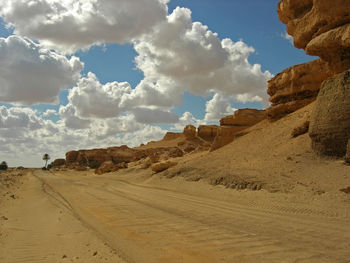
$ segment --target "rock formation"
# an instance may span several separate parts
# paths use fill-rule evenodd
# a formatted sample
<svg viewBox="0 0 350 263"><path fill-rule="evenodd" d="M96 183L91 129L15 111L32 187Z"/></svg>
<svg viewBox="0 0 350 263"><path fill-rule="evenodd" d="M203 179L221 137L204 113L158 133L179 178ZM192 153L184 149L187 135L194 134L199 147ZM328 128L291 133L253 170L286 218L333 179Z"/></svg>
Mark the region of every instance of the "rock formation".
<svg viewBox="0 0 350 263"><path fill-rule="evenodd" d="M158 173L166 170L177 165L177 163L175 162L167 161L167 162L156 164L155 163L152 167L152 171L156 173Z"/></svg>
<svg viewBox="0 0 350 263"><path fill-rule="evenodd" d="M281 21L287 25L287 30L288 34L293 36L294 40L294 45L298 48L305 49L306 53L310 55L317 56L328 63L332 70L336 73L342 72L350 68L350 1L346 0L297 0L282 0L278 5L278 14Z"/></svg>
<svg viewBox="0 0 350 263"><path fill-rule="evenodd" d="M66 159L57 159L53 161L52 166L53 167L57 167L64 166L66 161L64 160Z"/></svg>
<svg viewBox="0 0 350 263"><path fill-rule="evenodd" d="M346 152L346 148L350 134L350 71L347 71L330 78L324 82L321 88L311 117L309 134L312 140L312 146L316 153L333 156L344 156Z"/></svg>
<svg viewBox="0 0 350 263"><path fill-rule="evenodd" d="M183 134L188 138L192 138L196 137L196 127L195 127L192 125L187 125L184 129Z"/></svg>
<svg viewBox="0 0 350 263"><path fill-rule="evenodd" d="M176 139L180 138L183 134L182 133L168 132L167 132L163 138L164 141L167 141Z"/></svg>
<svg viewBox="0 0 350 263"><path fill-rule="evenodd" d="M216 136L217 136L218 126L216 125L200 125L198 128L198 136L206 141L213 142Z"/></svg>
<svg viewBox="0 0 350 263"><path fill-rule="evenodd" d="M241 109L236 111L233 115L227 116L220 120L220 126L217 131L217 135L214 140L210 150L213 151L222 147L232 142L237 135L244 130L258 123L263 120L267 117L265 110L247 109Z"/></svg>
<svg viewBox="0 0 350 263"><path fill-rule="evenodd" d="M128 167L126 163L115 164L111 161L107 161L103 163L102 163L100 167L96 169L95 170L95 174L99 174L100 175L106 173L114 172L119 170L120 169L124 169Z"/></svg>
<svg viewBox="0 0 350 263"><path fill-rule="evenodd" d="M315 100L319 91L322 82L334 74L329 69L326 63L319 59L306 63L290 67L277 75L268 82L268 90L267 92L270 96L271 105L267 110L267 115L270 120L276 120L307 105Z"/></svg>
<svg viewBox="0 0 350 263"><path fill-rule="evenodd" d="M248 127L252 126L261 121L265 119L266 119L266 111L264 110L250 109L240 109L236 111L235 111L233 115L230 115L225 117L220 120L220 126L231 126L238 127L243 126Z"/></svg>

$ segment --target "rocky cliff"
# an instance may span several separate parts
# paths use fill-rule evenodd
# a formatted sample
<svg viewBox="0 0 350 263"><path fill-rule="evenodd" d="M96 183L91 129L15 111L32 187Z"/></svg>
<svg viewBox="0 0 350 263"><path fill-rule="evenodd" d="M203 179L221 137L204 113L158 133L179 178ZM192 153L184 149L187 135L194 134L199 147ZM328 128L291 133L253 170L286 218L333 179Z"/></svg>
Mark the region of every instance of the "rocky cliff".
<svg viewBox="0 0 350 263"><path fill-rule="evenodd" d="M217 130L217 135L215 138L211 147L211 151L218 149L232 142L236 136L244 130L254 125L263 120L267 117L265 110L247 109L238 109L234 114L225 117L220 120L220 126Z"/></svg>
<svg viewBox="0 0 350 263"><path fill-rule="evenodd" d="M290 67L277 75L268 82L268 90L267 92L270 96L271 105L267 110L267 115L270 120L276 120L307 105L316 99L319 90L323 81L333 75L332 71L329 68L326 63L319 59L306 63Z"/></svg>
<svg viewBox="0 0 350 263"><path fill-rule="evenodd" d="M278 14L281 21L287 25L287 30L288 34L292 35L294 39L294 45L298 48L304 49L308 55L318 56L323 60L327 62L331 68L336 73L340 73L350 68L350 1L348 0L296 0L282 0L278 5Z"/></svg>

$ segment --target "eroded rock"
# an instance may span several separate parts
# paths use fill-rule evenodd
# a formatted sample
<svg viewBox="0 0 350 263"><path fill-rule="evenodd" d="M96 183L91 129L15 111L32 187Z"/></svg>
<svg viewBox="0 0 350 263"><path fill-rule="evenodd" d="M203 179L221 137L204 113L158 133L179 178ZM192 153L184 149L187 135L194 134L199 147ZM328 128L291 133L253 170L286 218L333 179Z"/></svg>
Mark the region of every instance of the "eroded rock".
<svg viewBox="0 0 350 263"><path fill-rule="evenodd" d="M160 163L152 165L152 171L156 173L158 173L166 170L177 165L177 163L176 162L168 161L166 162Z"/></svg>
<svg viewBox="0 0 350 263"><path fill-rule="evenodd" d="M218 126L216 125L200 125L198 128L198 136L206 141L213 142L216 136L217 136Z"/></svg>
<svg viewBox="0 0 350 263"><path fill-rule="evenodd" d="M294 66L287 69L277 75L268 82L268 89L267 93L270 95L271 106L267 109L267 115L270 120L276 120L305 106L314 101L317 96L322 83L326 79L333 75L333 73L329 68L326 63L319 59L310 62Z"/></svg>
<svg viewBox="0 0 350 263"><path fill-rule="evenodd" d="M350 71L347 71L330 78L324 82L319 92L313 112L311 116L309 134L312 140L312 147L318 154L333 156L345 156L347 144L350 137Z"/></svg>
<svg viewBox="0 0 350 263"><path fill-rule="evenodd" d="M318 56L328 63L333 71L337 73L342 72L350 68L350 27L350 1L346 0L297 0L282 0L278 5L278 14L281 21L287 25L287 30L288 34L292 35L294 39L294 45L298 48L305 49L306 53L314 56Z"/></svg>
<svg viewBox="0 0 350 263"><path fill-rule="evenodd" d="M225 117L220 120L220 126L236 126L234 127L241 126L246 126L250 127L267 118L266 112L265 110L249 109L240 109L236 111L235 111L233 115L230 115Z"/></svg>

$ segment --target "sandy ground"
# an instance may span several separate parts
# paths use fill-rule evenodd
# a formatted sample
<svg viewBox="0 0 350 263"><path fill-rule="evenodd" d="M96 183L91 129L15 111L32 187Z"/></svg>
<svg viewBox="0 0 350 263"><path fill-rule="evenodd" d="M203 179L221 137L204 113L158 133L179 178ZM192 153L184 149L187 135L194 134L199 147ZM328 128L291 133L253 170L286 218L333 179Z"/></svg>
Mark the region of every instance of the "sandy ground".
<svg viewBox="0 0 350 263"><path fill-rule="evenodd" d="M81 262L200 263L226 262L231 263L350 263L350 191L340 191L350 186L350 166L346 166L342 159L323 158L314 154L310 146L310 139L307 133L296 138L291 137L292 130L308 120L312 109L311 105L273 123L264 121L251 128L249 134L239 138L229 145L211 153L203 152L177 159L178 165L162 173L152 174L151 169L141 169L139 164L130 164L128 169L99 176L90 171L82 172L66 171L46 172L39 170L30 170L21 176L0 177L0 262Z"/></svg>
<svg viewBox="0 0 350 263"><path fill-rule="evenodd" d="M0 262L4 263L11 262L31 262L35 263L44 262L113 262L120 263L124 262L111 247L92 230L80 220L78 216L61 197L39 179L32 175L32 171L22 172L23 176L15 181L11 187L6 188L0 187L1 196L0 207Z"/></svg>
<svg viewBox="0 0 350 263"><path fill-rule="evenodd" d="M15 193L16 198L2 203L1 212L9 219L1 222L1 262L178 262L318 262L349 262L350 252L350 225L349 204L341 204L332 210L316 205L318 201L297 202L291 201L290 194L282 193L270 193L264 190L258 191L237 191L218 186L211 186L204 182L188 182L182 177L167 179L159 175L152 175L136 169L122 173L94 176L92 172L78 173L59 172L55 173L36 171L25 178L24 188ZM123 261L115 253L122 257Z"/></svg>

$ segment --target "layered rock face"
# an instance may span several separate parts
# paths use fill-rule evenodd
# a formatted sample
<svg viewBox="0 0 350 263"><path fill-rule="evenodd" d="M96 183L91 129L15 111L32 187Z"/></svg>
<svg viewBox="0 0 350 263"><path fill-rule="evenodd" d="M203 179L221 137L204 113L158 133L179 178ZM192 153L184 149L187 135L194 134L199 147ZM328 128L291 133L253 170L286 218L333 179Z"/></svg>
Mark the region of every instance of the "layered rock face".
<svg viewBox="0 0 350 263"><path fill-rule="evenodd" d="M310 124L309 134L312 140L312 146L315 151L320 154L334 156L345 156L347 144L350 137L350 71L345 72L337 75L325 81L322 86L320 91L311 117Z"/></svg>
<svg viewBox="0 0 350 263"><path fill-rule="evenodd" d="M264 110L250 109L240 109L236 111L235 111L233 115L230 115L225 117L220 120L220 126L235 126L233 127L244 126L249 127L265 119L266 119L266 111Z"/></svg>
<svg viewBox="0 0 350 263"><path fill-rule="evenodd" d="M319 59L307 63L294 66L287 69L277 75L268 82L268 90L267 92L270 96L271 105L267 110L267 115L270 120L276 120L305 106L314 101L316 98L323 81L333 75L332 71L329 68L326 63Z"/></svg>
<svg viewBox="0 0 350 263"><path fill-rule="evenodd" d="M347 145L347 150L345 158L345 162L349 165L350 165L350 140L349 138Z"/></svg>
<svg viewBox="0 0 350 263"><path fill-rule="evenodd" d="M218 130L218 126L216 125L200 125L198 128L198 137L199 137L209 142L213 142L215 138L217 135Z"/></svg>
<svg viewBox="0 0 350 263"><path fill-rule="evenodd" d="M220 126L217 131L217 135L214 140L210 150L213 151L222 147L232 142L237 135L244 130L254 125L267 118L266 112L265 110L247 109L241 109L236 111L233 115L227 116L220 120Z"/></svg>
<svg viewBox="0 0 350 263"><path fill-rule="evenodd" d="M332 70L336 73L342 72L350 68L350 0L344 0L282 0L278 6L278 14L281 21L287 25L287 32L294 37L294 45L298 48L305 49L306 53L310 55L317 56L328 63Z"/></svg>

